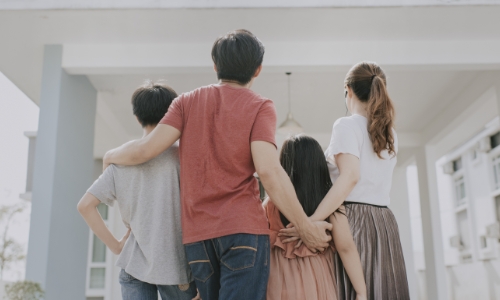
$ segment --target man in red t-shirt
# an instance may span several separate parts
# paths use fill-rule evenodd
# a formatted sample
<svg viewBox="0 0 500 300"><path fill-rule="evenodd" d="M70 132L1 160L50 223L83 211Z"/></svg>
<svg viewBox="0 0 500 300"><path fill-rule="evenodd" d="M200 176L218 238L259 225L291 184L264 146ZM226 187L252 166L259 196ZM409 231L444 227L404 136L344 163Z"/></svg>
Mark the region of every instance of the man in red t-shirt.
<svg viewBox="0 0 500 300"><path fill-rule="evenodd" d="M164 151L180 138L181 193L183 241L186 246L186 254L202 299L206 300L219 299L265 299L269 269L269 227L259 196L258 184L253 174L257 172L272 201L295 227L304 243L312 249L321 250L328 246L329 236L324 232L331 226L325 222L314 223L309 220L301 207L289 178L280 165L275 143L276 115L273 102L255 93L249 89L262 68L264 46L253 34L245 30L236 30L216 40L212 49L212 56L219 83L203 87L182 95L175 100L158 126L146 137L125 144L106 153L103 164L135 165L148 161Z"/></svg>

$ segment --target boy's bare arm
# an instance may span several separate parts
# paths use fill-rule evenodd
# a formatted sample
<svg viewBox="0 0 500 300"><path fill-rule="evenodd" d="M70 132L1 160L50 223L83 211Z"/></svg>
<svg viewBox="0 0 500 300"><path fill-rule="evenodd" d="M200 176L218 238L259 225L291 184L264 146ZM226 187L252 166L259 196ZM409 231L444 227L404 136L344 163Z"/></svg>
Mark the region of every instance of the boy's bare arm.
<svg viewBox="0 0 500 300"><path fill-rule="evenodd" d="M128 142L117 148L111 150L106 153L103 159L103 169L106 169L110 164L125 165L137 165L148 161L157 156L167 149L180 138L181 132L177 129L169 125L162 124L158 124L154 130L144 138Z"/></svg>
<svg viewBox="0 0 500 300"><path fill-rule="evenodd" d="M97 209L97 206L101 203L96 197L89 193L86 193L79 202L77 206L78 210L90 228L99 239L115 254L120 254L126 241L129 236L131 231L130 228L128 230L121 240L117 240L105 224L100 214Z"/></svg>
<svg viewBox="0 0 500 300"><path fill-rule="evenodd" d="M331 237L326 234L326 230L330 230L331 224L324 222L313 222L308 218L299 202L292 184L288 176L279 163L277 148L272 143L261 141L253 141L251 145L252 156L256 170L263 184L271 199L278 209L297 227L298 233L306 245L311 249L322 250L327 247Z"/></svg>
<svg viewBox="0 0 500 300"><path fill-rule="evenodd" d="M331 215L329 219L333 226L332 234L335 247L340 257L351 282L357 294L357 299L359 300L366 299L367 295L365 279L358 251L353 239L347 217L344 215L336 212L335 215ZM345 207L341 206L340 210L345 214Z"/></svg>

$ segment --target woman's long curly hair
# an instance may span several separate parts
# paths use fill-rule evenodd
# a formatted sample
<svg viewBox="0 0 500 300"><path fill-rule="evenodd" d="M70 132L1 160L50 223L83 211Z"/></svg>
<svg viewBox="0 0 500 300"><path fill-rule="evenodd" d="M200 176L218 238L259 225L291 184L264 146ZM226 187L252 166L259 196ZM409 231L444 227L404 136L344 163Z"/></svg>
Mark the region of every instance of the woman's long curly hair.
<svg viewBox="0 0 500 300"><path fill-rule="evenodd" d="M360 101L368 104L367 108L368 118L368 130L371 141L373 145L373 149L381 159L381 152L386 149L390 155L396 155L393 133L395 110L386 88L387 83L384 71L375 62L360 62L352 67L346 76L345 81L345 85L351 88L354 93Z"/></svg>

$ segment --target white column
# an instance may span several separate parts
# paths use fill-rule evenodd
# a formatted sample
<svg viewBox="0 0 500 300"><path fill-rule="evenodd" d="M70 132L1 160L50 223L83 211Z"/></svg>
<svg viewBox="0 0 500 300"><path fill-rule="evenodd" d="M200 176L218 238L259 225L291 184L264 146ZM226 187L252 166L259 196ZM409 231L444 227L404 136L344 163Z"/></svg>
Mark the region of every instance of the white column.
<svg viewBox="0 0 500 300"><path fill-rule="evenodd" d="M498 115L500 116L500 76L499 76L495 85L496 92L497 106Z"/></svg>
<svg viewBox="0 0 500 300"><path fill-rule="evenodd" d="M444 261L443 243L442 238L439 202L437 185L437 181L434 150L432 146L423 146L417 148L415 152L416 164L417 162L422 223L424 242L424 250L426 270L425 272L426 278L427 299L432 300L448 300L448 293L446 271Z"/></svg>
<svg viewBox="0 0 500 300"><path fill-rule="evenodd" d="M394 214L398 224L400 237L406 266L406 269L411 299L418 299L417 282L413 254L410 211L408 195L406 170L406 166L397 166L394 171L391 193L391 201L390 208Z"/></svg>
<svg viewBox="0 0 500 300"><path fill-rule="evenodd" d="M92 182L93 174L93 155L94 125L97 93L85 75L69 75L62 68L62 45L50 45L44 47L44 58L40 104L40 114L34 168L32 207L26 277L30 281L40 282L45 291L44 299L85 300L85 292L88 238L88 228L76 209L77 203Z"/></svg>

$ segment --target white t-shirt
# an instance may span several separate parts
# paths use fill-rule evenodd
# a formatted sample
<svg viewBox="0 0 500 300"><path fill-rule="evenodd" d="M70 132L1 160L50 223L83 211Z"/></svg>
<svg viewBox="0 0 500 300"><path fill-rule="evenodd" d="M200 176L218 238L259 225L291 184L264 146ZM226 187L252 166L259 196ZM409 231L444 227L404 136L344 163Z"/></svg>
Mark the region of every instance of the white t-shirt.
<svg viewBox="0 0 500 300"><path fill-rule="evenodd" d="M369 135L367 127L368 121L365 117L358 115L351 115L353 116L340 118L334 123L332 133L330 144L325 153L332 181L334 184L339 176L339 170L336 164L334 156L340 153L352 154L360 159L360 177L358 182L345 201L365 203L381 206L386 206L390 204L390 192L391 188L393 171L397 161L396 156L389 155L387 149L381 152L382 159L380 159L374 151ZM395 131L393 129L395 151L398 152L398 139Z"/></svg>

